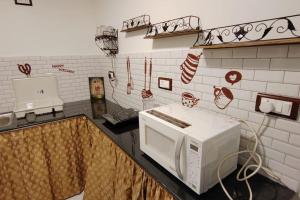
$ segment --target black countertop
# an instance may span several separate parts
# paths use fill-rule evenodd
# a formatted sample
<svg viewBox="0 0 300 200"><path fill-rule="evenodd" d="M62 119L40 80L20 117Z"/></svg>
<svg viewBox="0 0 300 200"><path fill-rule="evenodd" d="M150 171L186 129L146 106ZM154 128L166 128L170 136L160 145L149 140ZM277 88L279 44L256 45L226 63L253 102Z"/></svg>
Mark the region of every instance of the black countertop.
<svg viewBox="0 0 300 200"><path fill-rule="evenodd" d="M121 108L115 104L109 101L104 101L92 102L89 100L85 100L71 103L66 103L64 106L64 111L54 114L49 114L37 116L35 123L28 123L25 119L15 120L11 126L0 128L0 132L4 133L11 130L33 126L43 123L84 115L88 117L92 121L130 156L154 178L170 192L176 199L183 200L227 200L226 196L222 190L219 184L212 188L207 192L201 195L198 195L191 190L175 177L139 150L139 131L137 122L132 122L116 128L109 125L101 116L103 113L121 110ZM258 200L297 200L294 192L260 175L255 175L250 181L253 192L253 199ZM224 180L224 183L231 195L237 200L246 200L249 198L246 186L243 182L238 182L235 180L236 172L234 172Z"/></svg>

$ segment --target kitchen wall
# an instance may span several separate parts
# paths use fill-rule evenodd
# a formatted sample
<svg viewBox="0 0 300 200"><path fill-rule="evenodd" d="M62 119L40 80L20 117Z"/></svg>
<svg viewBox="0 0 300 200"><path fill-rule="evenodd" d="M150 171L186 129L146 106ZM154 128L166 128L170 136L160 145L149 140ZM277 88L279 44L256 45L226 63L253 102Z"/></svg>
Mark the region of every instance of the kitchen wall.
<svg viewBox="0 0 300 200"><path fill-rule="evenodd" d="M32 68L32 77L40 76L47 73L51 73L57 76L59 85L59 92L64 102L68 102L89 99L89 88L88 77L103 76L104 71L101 71L105 66L110 65L110 59L96 55L94 56L47 56L25 57L0 57L0 113L5 112L12 111L14 106L15 97L12 85L12 79L25 77L25 75L19 72L17 65L18 64L30 63ZM63 72L58 70L57 68L52 68L52 65L58 65L63 64L65 69L72 70L75 72L73 73Z"/></svg>
<svg viewBox="0 0 300 200"><path fill-rule="evenodd" d="M189 15L199 16L201 21L202 27L205 29L228 25L266 19L286 16L288 15L299 14L300 0L262 0L264 1L256 0L243 1L237 0L216 0L212 1L202 0L190 0L186 1L180 0L154 0L148 1L130 0L122 1L122 3L117 0L96 0L98 5L97 20L97 24L111 25L121 30L123 21L140 15L147 14L151 16L151 22L155 23ZM168 38L156 40L145 40L143 38L147 30L142 30L130 33L120 33L120 53L133 53L180 49L188 49L194 42L196 38L196 35L172 38Z"/></svg>
<svg viewBox="0 0 300 200"><path fill-rule="evenodd" d="M98 52L94 44L94 37L96 29L96 22L95 15L94 0L33 0L33 6L25 6L15 5L14 0L2 0L0 3L0 22L1 26L0 49L0 56L39 56L84 55L94 55Z"/></svg>
<svg viewBox="0 0 300 200"><path fill-rule="evenodd" d="M116 72L118 80L115 96L121 105L138 109L144 109L140 93L143 88L144 82L143 65L145 56L153 59L153 67L152 90L155 98L144 103L145 108L177 102L181 102L181 92L190 92L200 99L198 107L208 108L219 113L243 119L256 128L263 119L263 115L254 111L256 92L263 92L300 97L300 66L300 45L244 48L231 49L209 50L203 51L204 55L200 62L197 73L191 84L185 85L181 83L180 78L181 72L179 67L185 59L188 52L199 54L202 50L189 50L196 38L196 35L161 39L157 40L143 40L146 30L129 33L119 33L120 53L116 61ZM123 28L121 21L144 14L149 14L153 23L188 15L195 15L200 17L202 26L205 29L227 25L297 14L300 1L296 0L280 1L242 1L234 0L224 1L220 0L212 1L196 0L182 1L177 0L151 1L128 0L122 4L114 0L97 0L98 10L103 11L97 13L97 24L111 25L119 29ZM260 151L265 154L265 164L275 171L286 185L293 190L299 192L300 180L300 120L294 121L279 118L269 117L265 123L261 140L264 146L260 146ZM231 89L235 97L228 108L220 111L214 104L213 86L225 86ZM126 60L127 55L131 58L134 87L131 95L126 94L127 79ZM240 71L244 79L239 83L232 86L225 81L224 75L232 69ZM173 92L157 89L157 80L159 76L173 78ZM250 133L247 127L243 126L242 131L241 149L245 149ZM111 96L112 92L108 82L106 82L106 98L112 100ZM240 156L241 163L245 160L245 156ZM110 67L101 69L107 72Z"/></svg>
<svg viewBox="0 0 300 200"><path fill-rule="evenodd" d="M163 105L175 102L181 103L181 94L184 92L190 92L200 100L197 106L202 108L206 108L228 116L236 117L245 120L256 129L263 118L263 114L255 112L254 108L257 92L265 92L282 95L300 97L300 45L239 48L233 49L207 50L203 50L204 55L201 59L197 72L191 83L187 85L183 84L180 79L181 74L180 65L185 59L188 52L199 54L202 50L186 50L166 51L147 53L121 54L117 56L116 73L118 80L115 97L119 102L123 106L135 108L139 110L143 109L143 105L141 95L141 91L144 87L144 57L153 58L153 65L152 90L154 96L153 100L145 101L145 108L159 105ZM264 124L261 140L264 147L260 146L260 150L265 156L265 164L275 171L286 185L294 191L299 191L300 173L300 120L294 121L280 118L268 117ZM234 99L226 110L219 110L214 103L213 86L222 87L228 87L234 95ZM128 55L131 60L132 75L134 83L134 89L131 95L126 95L127 87L127 82L126 59ZM233 69L242 73L243 77L242 81L233 85L226 82L224 77L226 73ZM173 79L173 91L169 91L158 89L157 77L167 77ZM249 128L243 125L242 132L241 149L246 148L247 140L251 134ZM107 81L106 84L106 97L111 100L112 91ZM246 155L240 157L240 162L244 161ZM109 69L107 68L102 68L105 72Z"/></svg>
<svg viewBox="0 0 300 200"><path fill-rule="evenodd" d="M60 93L65 102L75 101L89 98L88 77L93 76L102 76L107 77L107 71L111 69L110 59L99 55L93 42L96 25L105 24L121 28L123 20L143 14L150 14L153 22L194 14L200 17L203 26L207 28L275 17L296 14L300 5L300 1L296 0L276 1L267 0L263 1L244 1L232 0L224 1L220 0L212 1L197 0L181 1L177 0L149 1L128 0L121 3L114 0L51 0L33 1L34 7L15 6L13 1L0 1L1 39L0 37L0 112L5 112L13 109L14 96L10 79L24 77L17 69L17 64L27 62L31 64L33 69L32 74L36 76L46 73L53 73L58 76ZM154 94L153 100L145 103L146 108L181 101L181 93L185 91L190 92L200 99L198 106L207 108L223 114L240 118L246 120L256 128L264 116L254 111L254 104L257 92L268 92L283 95L289 95L299 97L300 83L300 45L212 50L205 50L200 62L197 73L190 85L185 85L180 82L180 65L184 60L188 52L198 53L203 50L189 50L196 36L188 36L157 40L143 40L145 30L126 34L120 32L120 55L117 56L115 68L118 81L115 95L120 104L126 107L131 107L141 110L143 105L140 95L144 82L143 67L144 57L153 58L153 65L152 90ZM300 175L300 120L294 121L270 117L265 124L262 140L264 149L266 164L276 172L287 186L295 191L299 191ZM233 93L235 98L228 108L223 111L217 109L213 102L213 89L214 85L229 87ZM131 59L134 84L134 89L131 95L126 95L127 76L126 69L126 59L128 55ZM240 71L244 79L239 83L232 86L224 81L224 75L232 69ZM173 78L173 92L157 89L157 78L160 76ZM75 74L58 71L52 68L52 64L64 64L67 69L74 70ZM245 144L249 135L248 127L243 126L242 133L241 148L245 148ZM106 78L106 97L111 100L112 90ZM245 157L240 157L242 163Z"/></svg>

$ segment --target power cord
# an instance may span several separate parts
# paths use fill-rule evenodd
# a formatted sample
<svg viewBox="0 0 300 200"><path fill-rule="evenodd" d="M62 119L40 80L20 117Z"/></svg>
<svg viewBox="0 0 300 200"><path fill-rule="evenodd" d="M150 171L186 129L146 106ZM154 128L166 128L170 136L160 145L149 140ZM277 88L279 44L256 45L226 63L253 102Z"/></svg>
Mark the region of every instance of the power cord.
<svg viewBox="0 0 300 200"><path fill-rule="evenodd" d="M253 195L251 187L248 181L251 178L258 173L261 169L274 180L281 183L280 178L275 175L269 168L263 166L263 163L262 158L260 154L256 152L257 150L260 135L260 131L262 127L266 117L266 113L272 112L273 108L274 110L274 106L270 103L267 104L269 105L263 104L260 108L260 110L265 113L264 114L263 120L261 122L257 131L254 130L246 121L239 119L237 120L244 124L250 129L253 135L250 139L249 137L249 142L247 146L247 150L245 150L230 154L223 158L223 159L218 166L217 173L218 179L221 186L228 199L233 200L234 200L227 190L223 183L221 178L220 171L225 161L231 158L240 154L249 154L249 157L238 172L237 176L236 177L237 181L245 181L247 187L249 192L249 200L253 200ZM254 136L254 145L252 150L249 149L250 143L251 145L252 140L251 140ZM247 174L247 173L250 168L254 171L248 175ZM250 164L248 163L252 160L253 160L255 164Z"/></svg>

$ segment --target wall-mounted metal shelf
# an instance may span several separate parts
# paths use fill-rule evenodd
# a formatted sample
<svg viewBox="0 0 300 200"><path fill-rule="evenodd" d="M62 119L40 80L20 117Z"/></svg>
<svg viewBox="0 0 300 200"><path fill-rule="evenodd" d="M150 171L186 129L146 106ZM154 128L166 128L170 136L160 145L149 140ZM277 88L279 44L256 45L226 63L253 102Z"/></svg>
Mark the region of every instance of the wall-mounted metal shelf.
<svg viewBox="0 0 300 200"><path fill-rule="evenodd" d="M200 21L199 17L193 16L185 16L187 17L183 17L170 20L154 24L148 27L148 29L146 35L143 39L155 39L168 37L172 37L199 33L201 29L200 28Z"/></svg>
<svg viewBox="0 0 300 200"><path fill-rule="evenodd" d="M288 38L286 39L279 39L267 40L253 41L245 42L229 43L223 44L205 45L198 45L191 48L198 48L211 49L230 48L246 47L261 46L268 46L281 45L296 44L300 44L300 38Z"/></svg>
<svg viewBox="0 0 300 200"><path fill-rule="evenodd" d="M148 28L151 24L150 20L150 16L148 15L142 15L125 21L123 22L123 26L121 32L131 32Z"/></svg>
<svg viewBox="0 0 300 200"><path fill-rule="evenodd" d="M227 26L204 30L199 33L197 40L192 48L218 49L219 48L235 48L240 47L261 46L280 45L289 44L296 44L300 43L300 15L293 15L289 16L258 21L250 22L246 23Z"/></svg>

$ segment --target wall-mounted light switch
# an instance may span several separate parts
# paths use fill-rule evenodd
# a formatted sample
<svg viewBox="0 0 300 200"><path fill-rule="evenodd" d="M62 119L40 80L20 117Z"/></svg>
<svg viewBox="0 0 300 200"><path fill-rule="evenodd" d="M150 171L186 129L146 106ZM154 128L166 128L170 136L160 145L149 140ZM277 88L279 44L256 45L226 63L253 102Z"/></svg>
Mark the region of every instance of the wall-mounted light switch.
<svg viewBox="0 0 300 200"><path fill-rule="evenodd" d="M272 103L274 107L273 112L269 113L268 114L282 117L296 120L298 115L300 100L300 99L291 97L275 95L263 93L258 93L257 95L255 111L261 112L260 107L261 103Z"/></svg>

